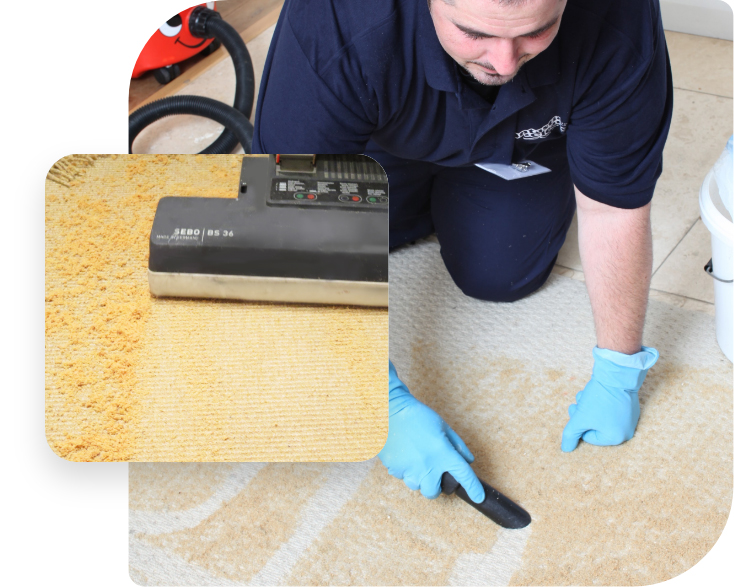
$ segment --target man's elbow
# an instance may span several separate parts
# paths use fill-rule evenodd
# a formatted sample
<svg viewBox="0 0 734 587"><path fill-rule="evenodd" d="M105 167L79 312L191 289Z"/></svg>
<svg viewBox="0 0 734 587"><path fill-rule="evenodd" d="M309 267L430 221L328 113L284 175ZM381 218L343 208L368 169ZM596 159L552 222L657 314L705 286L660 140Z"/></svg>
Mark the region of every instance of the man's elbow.
<svg viewBox="0 0 734 587"><path fill-rule="evenodd" d="M649 218L651 207L651 201L643 206L631 209L615 207L595 200L586 196L575 187L576 204L579 215L600 215L624 217L637 218Z"/></svg>

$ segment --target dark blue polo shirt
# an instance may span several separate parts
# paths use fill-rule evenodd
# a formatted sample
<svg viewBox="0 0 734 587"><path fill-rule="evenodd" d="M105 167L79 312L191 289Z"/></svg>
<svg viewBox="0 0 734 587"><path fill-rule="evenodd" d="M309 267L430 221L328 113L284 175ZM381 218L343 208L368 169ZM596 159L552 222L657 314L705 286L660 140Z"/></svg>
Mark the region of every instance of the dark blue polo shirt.
<svg viewBox="0 0 734 587"><path fill-rule="evenodd" d="M425 0L286 0L271 45L260 86L253 147L255 153L364 153L369 142L398 157L457 167L484 161L508 164L529 157L540 142L555 141L566 151L573 183L587 197L621 208L637 208L649 202L662 168L662 154L672 114L672 83L658 0L569 0L557 36L549 48L524 65L513 80L502 86L493 105L487 102L462 81L456 62L441 48Z"/></svg>

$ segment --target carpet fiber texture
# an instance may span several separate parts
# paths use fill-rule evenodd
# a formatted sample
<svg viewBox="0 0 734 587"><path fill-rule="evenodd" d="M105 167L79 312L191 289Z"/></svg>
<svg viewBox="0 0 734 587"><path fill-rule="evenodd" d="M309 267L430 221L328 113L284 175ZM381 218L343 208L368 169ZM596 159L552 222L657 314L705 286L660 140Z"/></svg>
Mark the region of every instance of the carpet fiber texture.
<svg viewBox="0 0 734 587"><path fill-rule="evenodd" d="M63 458L78 461L361 461L373 457L384 444L387 433L387 309L153 298L148 291L147 270L149 236L158 200L163 196L236 197L242 156L202 156L134 155L101 157L69 156L55 165L46 183L46 435L51 448Z"/></svg>
<svg viewBox="0 0 734 587"><path fill-rule="evenodd" d="M590 374L595 340L591 312L584 284L555 274L539 292L514 304L485 303L465 297L451 281L441 260L437 243L425 242L390 255L390 354L400 373L415 395L436 409L467 443L476 457L474 468L480 476L529 511L534 521L523 530L503 530L454 496L429 501L388 475L377 459L355 464L138 464L130 466L130 569L133 580L144 585L329 584L368 585L649 585L669 579L694 566L713 546L727 521L732 498L732 368L716 345L713 317L651 301L644 343L659 349L661 356L641 389L642 414L635 438L619 447L597 447L582 443L572 454L561 453L560 443L569 405Z"/></svg>

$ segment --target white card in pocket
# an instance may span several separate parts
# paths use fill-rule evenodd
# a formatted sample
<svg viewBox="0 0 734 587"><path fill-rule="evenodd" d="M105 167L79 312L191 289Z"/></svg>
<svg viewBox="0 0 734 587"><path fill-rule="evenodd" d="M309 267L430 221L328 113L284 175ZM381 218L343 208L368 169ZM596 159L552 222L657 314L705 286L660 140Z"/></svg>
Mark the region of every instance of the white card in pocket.
<svg viewBox="0 0 734 587"><path fill-rule="evenodd" d="M495 163L475 163L477 167L496 175L506 180L515 180L552 171L548 168L528 160L525 160L520 162L507 165Z"/></svg>

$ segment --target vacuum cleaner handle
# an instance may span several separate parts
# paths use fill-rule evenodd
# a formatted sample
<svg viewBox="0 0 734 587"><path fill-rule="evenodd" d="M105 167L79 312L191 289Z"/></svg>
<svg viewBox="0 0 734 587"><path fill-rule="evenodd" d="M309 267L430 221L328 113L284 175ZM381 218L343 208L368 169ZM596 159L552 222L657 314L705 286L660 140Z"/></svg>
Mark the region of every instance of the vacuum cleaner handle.
<svg viewBox="0 0 734 587"><path fill-rule="evenodd" d="M531 518L528 512L482 480L479 479L485 491L485 498L483 502L478 504L471 500L465 490L451 474L447 472L442 475L442 492L446 494L454 493L463 500L502 527L510 529L520 529L530 524Z"/></svg>

